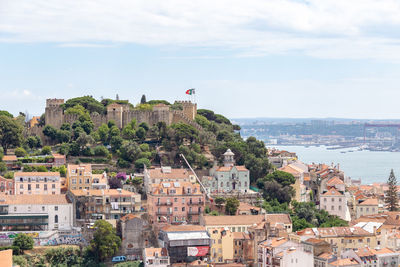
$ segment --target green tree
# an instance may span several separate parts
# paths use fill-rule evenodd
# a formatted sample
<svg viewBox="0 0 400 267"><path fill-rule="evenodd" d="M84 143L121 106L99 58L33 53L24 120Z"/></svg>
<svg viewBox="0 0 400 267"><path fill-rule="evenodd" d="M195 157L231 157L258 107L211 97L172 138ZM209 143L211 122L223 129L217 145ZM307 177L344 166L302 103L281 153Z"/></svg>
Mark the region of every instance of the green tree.
<svg viewBox="0 0 400 267"><path fill-rule="evenodd" d="M94 154L97 156L108 156L109 154L109 152L107 148L103 146L96 146L96 148L94 150Z"/></svg>
<svg viewBox="0 0 400 267"><path fill-rule="evenodd" d="M93 239L90 241L89 250L94 254L95 258L99 261L103 261L107 258L113 256L118 251L121 244L121 240L116 234L116 230L112 226L112 225L104 220L99 220L95 222L94 227L96 229L93 235Z"/></svg>
<svg viewBox="0 0 400 267"><path fill-rule="evenodd" d="M310 228L314 227L314 225L310 223L303 218L299 219L299 218L295 216L296 217L292 217L293 231L298 231L302 230L306 228Z"/></svg>
<svg viewBox="0 0 400 267"><path fill-rule="evenodd" d="M54 248L46 251L45 253L45 257L48 263L52 266L72 266L80 264L82 260L80 256L79 250L71 247L67 247L65 248L61 247L59 248Z"/></svg>
<svg viewBox="0 0 400 267"><path fill-rule="evenodd" d="M70 131L66 130L58 130L56 133L56 139L58 143L68 143L70 141L71 133Z"/></svg>
<svg viewBox="0 0 400 267"><path fill-rule="evenodd" d="M142 104L146 104L147 100L146 102L146 96L143 94L141 98L140 104L141 103Z"/></svg>
<svg viewBox="0 0 400 267"><path fill-rule="evenodd" d="M215 199L215 203L218 208L221 209L222 205L226 203L226 199L222 197L216 197Z"/></svg>
<svg viewBox="0 0 400 267"><path fill-rule="evenodd" d="M38 148L39 146L38 141L38 137L40 141L40 138L37 136L29 136L26 141L26 142L28 146L31 150L35 148ZM41 146L41 141L40 144Z"/></svg>
<svg viewBox="0 0 400 267"><path fill-rule="evenodd" d="M225 210L226 214L231 215L235 215L240 204L239 200L237 198L231 197L229 198L227 198L226 201Z"/></svg>
<svg viewBox="0 0 400 267"><path fill-rule="evenodd" d="M140 170L144 168L144 165L146 165L146 167L150 167L151 165L151 163L149 159L145 158L140 158L135 161L135 168L138 170Z"/></svg>
<svg viewBox="0 0 400 267"><path fill-rule="evenodd" d="M113 136L110 141L111 149L114 153L115 152L120 149L123 142L123 139L119 136Z"/></svg>
<svg viewBox="0 0 400 267"><path fill-rule="evenodd" d="M48 137L52 140L55 140L57 136L57 129L54 127L50 125L46 125L43 130L43 134Z"/></svg>
<svg viewBox="0 0 400 267"><path fill-rule="evenodd" d="M275 199L280 203L290 203L293 196L294 196L295 192L292 186L283 186L274 180L270 181L268 181L264 183L263 194L264 198L268 201L271 201Z"/></svg>
<svg viewBox="0 0 400 267"><path fill-rule="evenodd" d="M22 137L22 127L15 121L9 117L7 116L1 115L0 118L0 142L1 146L3 149L4 154L7 154L8 148L20 145Z"/></svg>
<svg viewBox="0 0 400 267"><path fill-rule="evenodd" d="M397 193L397 181L392 168L387 183L389 188L388 189L385 193L385 202L390 212L391 211L397 211L399 207L398 201L399 201Z"/></svg>
<svg viewBox="0 0 400 267"><path fill-rule="evenodd" d="M29 266L28 263L27 259L24 256L20 255L15 255L12 257L13 265L14 266L27 267Z"/></svg>
<svg viewBox="0 0 400 267"><path fill-rule="evenodd" d="M3 173L7 171L7 167L6 163L0 161L0 173Z"/></svg>
<svg viewBox="0 0 400 267"><path fill-rule="evenodd" d="M0 110L0 116L7 116L5 117L13 118L13 115L7 111L3 110Z"/></svg>
<svg viewBox="0 0 400 267"><path fill-rule="evenodd" d="M146 136L146 130L144 129L145 128L139 127L136 132L136 135L139 140L144 140Z"/></svg>
<svg viewBox="0 0 400 267"><path fill-rule="evenodd" d="M139 153L141 152L139 147L137 143L132 141L124 141L124 142L120 148L121 156L124 160L131 162L138 158Z"/></svg>
<svg viewBox="0 0 400 267"><path fill-rule="evenodd" d="M17 235L13 242L13 246L15 246L19 247L22 252L26 250L30 250L33 248L34 242L33 238L23 233L21 233Z"/></svg>
<svg viewBox="0 0 400 267"><path fill-rule="evenodd" d="M41 154L44 155L50 155L52 154L52 150L50 146L44 146L41 151Z"/></svg>
<svg viewBox="0 0 400 267"><path fill-rule="evenodd" d="M22 157L26 156L27 153L24 148L20 147L19 147L15 149L15 152L14 152L17 157Z"/></svg>
<svg viewBox="0 0 400 267"><path fill-rule="evenodd" d="M109 128L107 124L103 123L97 130L97 132L99 135L100 139L102 142L106 142L108 140L109 132Z"/></svg>
<svg viewBox="0 0 400 267"><path fill-rule="evenodd" d="M295 181L295 177L292 174L282 171L277 170L267 175L266 178L267 181L271 181L274 180L283 186L286 186L294 184L296 180Z"/></svg>

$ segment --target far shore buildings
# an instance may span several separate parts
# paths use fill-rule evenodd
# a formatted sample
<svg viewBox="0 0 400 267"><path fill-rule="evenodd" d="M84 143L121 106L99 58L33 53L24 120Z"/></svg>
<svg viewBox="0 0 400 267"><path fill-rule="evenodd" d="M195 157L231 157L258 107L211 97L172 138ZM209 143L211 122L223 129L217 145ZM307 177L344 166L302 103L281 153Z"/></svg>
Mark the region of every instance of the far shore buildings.
<svg viewBox="0 0 400 267"><path fill-rule="evenodd" d="M45 194L43 195L50 194L55 195L61 193L61 178L59 172L17 172L14 174L15 190L15 194L20 195L20 194L29 195L40 195Z"/></svg>

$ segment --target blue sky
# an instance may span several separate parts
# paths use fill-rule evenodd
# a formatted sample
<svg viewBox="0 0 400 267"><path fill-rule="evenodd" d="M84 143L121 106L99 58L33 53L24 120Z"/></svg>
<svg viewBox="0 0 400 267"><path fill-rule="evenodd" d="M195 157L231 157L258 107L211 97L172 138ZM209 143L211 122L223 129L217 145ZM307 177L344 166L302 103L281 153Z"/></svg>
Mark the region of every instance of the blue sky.
<svg viewBox="0 0 400 267"><path fill-rule="evenodd" d="M32 115L39 115L43 112L46 98L68 98L83 95L114 97L118 93L121 99L127 99L136 104L144 93L148 99L187 99L184 93L187 88L197 88L197 100L199 107L212 109L231 118L256 117L329 117L360 118L400 118L398 103L400 96L400 46L398 33L400 26L400 3L390 0L339 1L335 0L285 1L203 1L199 3L178 0L170 1L86 1L38 0L22 1L0 0L0 108L16 113L28 111Z"/></svg>

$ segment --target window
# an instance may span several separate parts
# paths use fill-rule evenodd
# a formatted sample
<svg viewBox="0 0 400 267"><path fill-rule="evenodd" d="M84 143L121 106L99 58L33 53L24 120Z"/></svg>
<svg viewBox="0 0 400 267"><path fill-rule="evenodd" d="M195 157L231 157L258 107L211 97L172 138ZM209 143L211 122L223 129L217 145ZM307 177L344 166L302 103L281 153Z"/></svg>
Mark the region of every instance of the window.
<svg viewBox="0 0 400 267"><path fill-rule="evenodd" d="M86 184L89 184L89 179L86 179Z"/></svg>
<svg viewBox="0 0 400 267"><path fill-rule="evenodd" d="M339 202L342 202L342 198L339 198Z"/></svg>
<svg viewBox="0 0 400 267"><path fill-rule="evenodd" d="M178 202L178 198L174 198L174 202Z"/></svg>
<svg viewBox="0 0 400 267"><path fill-rule="evenodd" d="M76 184L76 179L72 179L72 184Z"/></svg>
<svg viewBox="0 0 400 267"><path fill-rule="evenodd" d="M331 198L331 201L334 202L334 198Z"/></svg>
<svg viewBox="0 0 400 267"><path fill-rule="evenodd" d="M42 207L42 211L45 211L45 207L43 205Z"/></svg>
<svg viewBox="0 0 400 267"><path fill-rule="evenodd" d="M324 204L323 209L326 210L327 208L326 204L325 206Z"/></svg>
<svg viewBox="0 0 400 267"><path fill-rule="evenodd" d="M32 211L31 210L31 206L28 206L28 212Z"/></svg>
<svg viewBox="0 0 400 267"><path fill-rule="evenodd" d="M327 202L327 198L324 198L324 202Z"/></svg>
<svg viewBox="0 0 400 267"><path fill-rule="evenodd" d="M20 189L23 189L24 188L22 183L21 185L20 183Z"/></svg>
<svg viewBox="0 0 400 267"><path fill-rule="evenodd" d="M185 207L182 207L182 211L184 212L185 211Z"/></svg>
<svg viewBox="0 0 400 267"><path fill-rule="evenodd" d="M223 183L222 181L220 186L223 187Z"/></svg>
<svg viewBox="0 0 400 267"><path fill-rule="evenodd" d="M331 206L331 210L333 211L334 210L334 206Z"/></svg>
<svg viewBox="0 0 400 267"><path fill-rule="evenodd" d="M31 184L28 184L28 190L31 190Z"/></svg>
<svg viewBox="0 0 400 267"><path fill-rule="evenodd" d="M176 207L175 206L174 211L178 211L178 208Z"/></svg>
<svg viewBox="0 0 400 267"><path fill-rule="evenodd" d="M55 189L55 184L52 184L52 188Z"/></svg>
<svg viewBox="0 0 400 267"><path fill-rule="evenodd" d="M58 215L55 215L54 219L54 223L58 223Z"/></svg>
<svg viewBox="0 0 400 267"><path fill-rule="evenodd" d="M40 184L36 184L36 189L39 189L40 188Z"/></svg>
<svg viewBox="0 0 400 267"><path fill-rule="evenodd" d="M339 211L341 211L341 206L338 207Z"/></svg>
<svg viewBox="0 0 400 267"><path fill-rule="evenodd" d="M58 211L58 206L56 206L54 207L55 211Z"/></svg>
<svg viewBox="0 0 400 267"><path fill-rule="evenodd" d="M44 184L44 189L46 192L47 188L47 184Z"/></svg>
<svg viewBox="0 0 400 267"><path fill-rule="evenodd" d="M17 210L17 207L14 207L14 212L18 211Z"/></svg>

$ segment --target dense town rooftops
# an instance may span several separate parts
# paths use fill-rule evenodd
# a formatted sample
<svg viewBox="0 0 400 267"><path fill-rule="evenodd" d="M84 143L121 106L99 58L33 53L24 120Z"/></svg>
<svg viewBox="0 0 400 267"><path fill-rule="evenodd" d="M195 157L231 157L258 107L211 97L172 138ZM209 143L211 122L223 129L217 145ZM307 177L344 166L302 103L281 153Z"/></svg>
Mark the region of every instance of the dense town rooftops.
<svg viewBox="0 0 400 267"><path fill-rule="evenodd" d="M378 204L378 199L368 198L370 199L366 199L366 200L359 203L357 204L360 206L373 206L371 205L377 206Z"/></svg>
<svg viewBox="0 0 400 267"><path fill-rule="evenodd" d="M18 177L25 176L23 177L40 176L60 176L60 173L58 172L15 172L14 177Z"/></svg>
<svg viewBox="0 0 400 267"><path fill-rule="evenodd" d="M229 167L225 166L221 166L215 171L220 172L229 172L234 168L238 169L237 170L237 171L242 172L246 172L249 170L244 166L231 166Z"/></svg>
<svg viewBox="0 0 400 267"><path fill-rule="evenodd" d="M342 237L369 236L374 235L369 232L359 227L328 227L324 228L307 228L303 230L297 232L297 235L304 236L315 236L323 238L330 237Z"/></svg>
<svg viewBox="0 0 400 267"><path fill-rule="evenodd" d="M279 170L290 173L290 174L295 175L293 176L299 175L305 171L297 167L292 164L289 165L288 165L279 169Z"/></svg>
<svg viewBox="0 0 400 267"><path fill-rule="evenodd" d="M339 177L336 176L332 177L332 178L328 180L327 185L333 185L331 186L335 185L344 184L344 183Z"/></svg>
<svg viewBox="0 0 400 267"><path fill-rule="evenodd" d="M162 228L162 231L167 232L191 232L202 231L206 231L205 227L204 226L196 225L167 225Z"/></svg>
<svg viewBox="0 0 400 267"><path fill-rule="evenodd" d="M155 179L159 178L168 179L184 179L189 178L189 176L194 174L192 172L186 169L180 169L168 167L160 167L162 168L147 169L148 173L150 177Z"/></svg>
<svg viewBox="0 0 400 267"><path fill-rule="evenodd" d="M269 222L271 226L274 226L278 224L291 224L292 222L289 214L267 214L266 216L265 214L265 219L268 224Z"/></svg>
<svg viewBox="0 0 400 267"><path fill-rule="evenodd" d="M321 195L326 196L343 196L343 194L341 192L334 188L331 188L329 189Z"/></svg>
<svg viewBox="0 0 400 267"><path fill-rule="evenodd" d="M19 195L4 195L0 196L0 204L3 205L60 205L67 204L69 203L67 198L66 195L62 194L48 195L29 195L21 194Z"/></svg>
<svg viewBox="0 0 400 267"><path fill-rule="evenodd" d="M84 173L85 174L90 173L90 175L92 171L92 167L91 164L78 164L80 165L74 164L68 164L67 169L68 174L76 174L77 169L78 170L82 170Z"/></svg>
<svg viewBox="0 0 400 267"><path fill-rule="evenodd" d="M264 220L266 216L262 215L239 215L235 216L204 216L203 219L204 217L205 226L218 226L237 225L251 225L256 224Z"/></svg>
<svg viewBox="0 0 400 267"><path fill-rule="evenodd" d="M280 246L290 241L286 238L275 238L273 239L269 239L264 241L260 243L261 246L267 248L275 248Z"/></svg>
<svg viewBox="0 0 400 267"><path fill-rule="evenodd" d="M350 266L355 265L359 266L359 263L354 259L346 258L344 259L339 259L335 261L330 263L330 265L335 266Z"/></svg>
<svg viewBox="0 0 400 267"><path fill-rule="evenodd" d="M166 257L168 256L168 252L166 248L145 248L144 251L144 255L145 253L146 257L158 257L163 256L161 257Z"/></svg>
<svg viewBox="0 0 400 267"><path fill-rule="evenodd" d="M110 196L130 196L137 195L139 194L135 193L122 189L80 189L76 190L70 190L73 195L76 196L101 196L105 195Z"/></svg>

